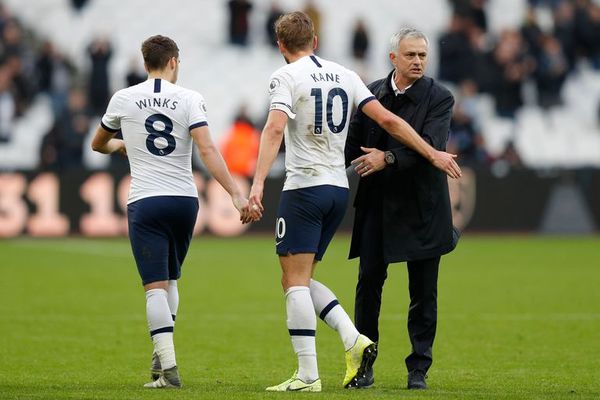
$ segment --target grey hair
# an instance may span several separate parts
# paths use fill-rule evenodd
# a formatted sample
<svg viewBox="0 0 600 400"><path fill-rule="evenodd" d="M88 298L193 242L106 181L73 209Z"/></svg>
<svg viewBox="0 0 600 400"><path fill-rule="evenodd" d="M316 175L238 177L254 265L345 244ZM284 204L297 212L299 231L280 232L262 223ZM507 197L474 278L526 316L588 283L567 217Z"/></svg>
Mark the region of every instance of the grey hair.
<svg viewBox="0 0 600 400"><path fill-rule="evenodd" d="M401 41L407 38L417 38L424 39L428 47L429 45L429 41L426 35L422 32L416 29L412 28L403 28L393 35L390 40L390 52L396 53L398 49L399 45Z"/></svg>

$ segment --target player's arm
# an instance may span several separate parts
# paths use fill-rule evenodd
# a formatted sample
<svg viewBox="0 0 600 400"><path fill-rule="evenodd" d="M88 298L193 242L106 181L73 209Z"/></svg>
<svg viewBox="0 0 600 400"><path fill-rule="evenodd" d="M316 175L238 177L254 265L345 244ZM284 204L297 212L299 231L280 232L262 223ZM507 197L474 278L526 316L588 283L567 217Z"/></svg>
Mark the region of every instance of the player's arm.
<svg viewBox="0 0 600 400"><path fill-rule="evenodd" d="M393 137L419 153L437 168L443 171L449 176L453 178L458 178L462 175L460 168L454 159L457 156L442 151L436 150L424 140L418 134L408 123L391 112L382 106L380 102L376 100L372 100L365 104L362 109L363 113L375 121Z"/></svg>
<svg viewBox="0 0 600 400"><path fill-rule="evenodd" d="M212 140L208 126L204 125L199 127L193 128L190 133L198 149L201 158L211 174L231 196L234 205L240 213L242 222L246 223L252 220L249 214L248 207L248 201L244 196L232 177L221 154Z"/></svg>
<svg viewBox="0 0 600 400"><path fill-rule="evenodd" d="M424 140L437 150L444 150L448 139L448 135L451 122L454 99L448 91L446 96L436 96L432 101L427 112L424 122L420 131ZM395 156L396 161L392 167L397 170L405 170L411 168L421 160L420 156L410 149L403 146L402 147L389 149Z"/></svg>
<svg viewBox="0 0 600 400"><path fill-rule="evenodd" d="M105 154L111 154L117 152L121 153L122 155L126 155L126 150L125 145L123 140L114 138L116 131L112 132L106 129L102 126L99 126L93 139L91 146L93 150Z"/></svg>
<svg viewBox="0 0 600 400"><path fill-rule="evenodd" d="M250 203L257 206L261 212L264 210L262 203L263 192L264 188L264 182L273 163L276 158L279 151L284 133L284 130L288 120L288 116L285 112L275 109L269 112L267 121L262 132L257 163L256 170L249 198Z"/></svg>

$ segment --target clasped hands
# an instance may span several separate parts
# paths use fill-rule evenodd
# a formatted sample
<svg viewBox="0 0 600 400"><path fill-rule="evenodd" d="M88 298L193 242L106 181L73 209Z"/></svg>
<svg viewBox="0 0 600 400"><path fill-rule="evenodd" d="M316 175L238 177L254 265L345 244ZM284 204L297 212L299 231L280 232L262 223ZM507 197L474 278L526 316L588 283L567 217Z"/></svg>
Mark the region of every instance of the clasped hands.
<svg viewBox="0 0 600 400"><path fill-rule="evenodd" d="M244 224L259 221L262 217L264 209L262 204L263 190L263 185L254 182L248 199L240 195L233 197L233 204L240 213L240 221Z"/></svg>

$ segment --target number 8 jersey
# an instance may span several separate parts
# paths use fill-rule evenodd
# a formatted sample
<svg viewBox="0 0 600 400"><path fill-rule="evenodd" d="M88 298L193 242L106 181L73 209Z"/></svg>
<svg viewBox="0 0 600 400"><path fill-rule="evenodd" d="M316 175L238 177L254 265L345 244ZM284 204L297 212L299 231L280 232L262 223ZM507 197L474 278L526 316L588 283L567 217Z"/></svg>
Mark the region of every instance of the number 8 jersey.
<svg viewBox="0 0 600 400"><path fill-rule="evenodd" d="M150 79L137 85L123 89L114 94L101 121L102 127L110 132L122 131L129 161L132 180L128 200L128 204L143 198L157 196L176 196L199 197L193 178L191 164L193 140L189 132L194 128L207 125L206 106L203 97L197 93L161 79Z"/></svg>
<svg viewBox="0 0 600 400"><path fill-rule="evenodd" d="M338 64L311 55L302 58L279 69L271 76L269 90L271 100L270 109L284 111L289 118L286 128L285 137L286 155L285 160L286 178L283 190L289 190L326 184L348 188L348 181L345 169L344 148L351 114L355 106L359 108L375 98L356 73Z"/></svg>

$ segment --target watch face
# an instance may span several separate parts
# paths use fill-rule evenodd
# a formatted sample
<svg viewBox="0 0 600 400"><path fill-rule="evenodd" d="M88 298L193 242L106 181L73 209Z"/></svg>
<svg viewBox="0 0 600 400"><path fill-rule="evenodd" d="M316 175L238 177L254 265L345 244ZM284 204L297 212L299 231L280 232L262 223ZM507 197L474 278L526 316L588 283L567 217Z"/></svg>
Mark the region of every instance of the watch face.
<svg viewBox="0 0 600 400"><path fill-rule="evenodd" d="M386 152L385 155L385 162L388 164L392 164L393 162L394 164L395 158L394 154L390 152Z"/></svg>

